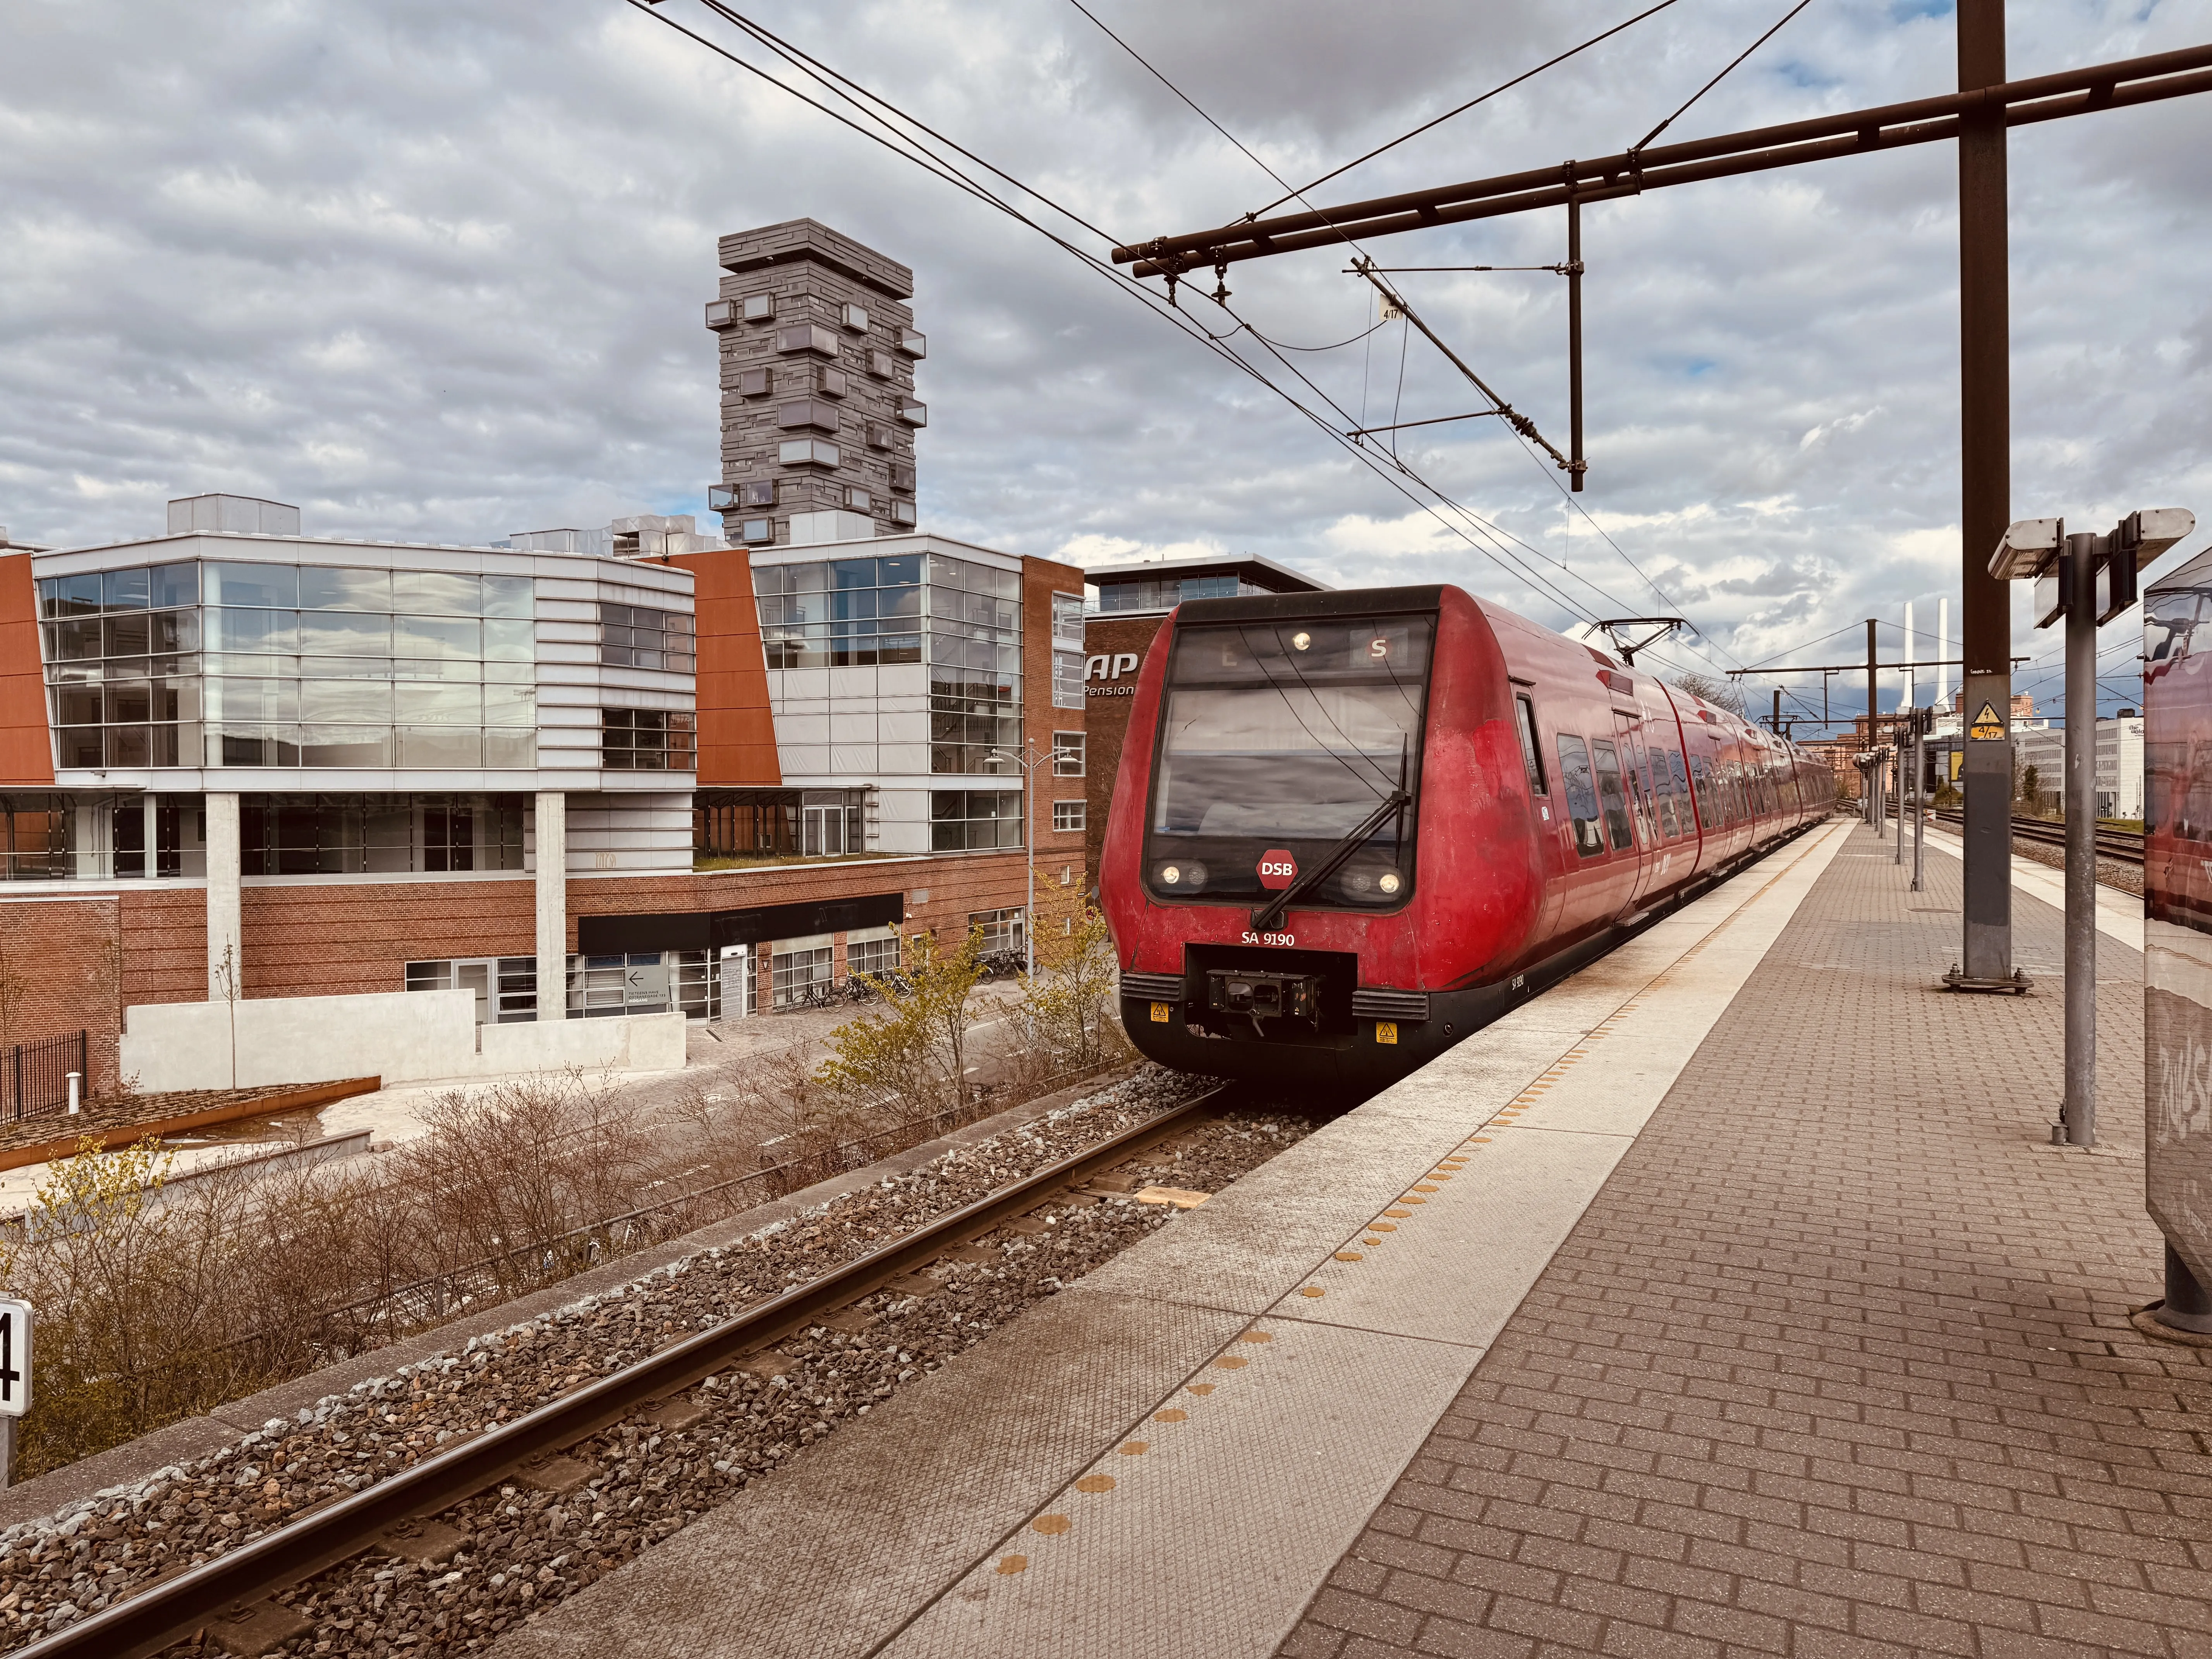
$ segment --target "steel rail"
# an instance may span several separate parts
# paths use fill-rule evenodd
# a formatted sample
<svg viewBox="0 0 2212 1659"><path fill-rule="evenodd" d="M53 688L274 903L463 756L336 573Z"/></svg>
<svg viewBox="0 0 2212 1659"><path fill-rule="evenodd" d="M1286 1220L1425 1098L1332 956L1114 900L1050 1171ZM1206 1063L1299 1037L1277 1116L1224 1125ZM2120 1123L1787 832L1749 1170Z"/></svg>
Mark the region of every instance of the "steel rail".
<svg viewBox="0 0 2212 1659"><path fill-rule="evenodd" d="M2212 44L1952 94L1614 155L1151 240L1112 250L1115 263L1132 263L1135 276L1166 274L1449 223L1557 206L1628 197L1665 186L1955 138L1969 118L2000 106L2008 127L2212 90Z"/></svg>
<svg viewBox="0 0 2212 1659"><path fill-rule="evenodd" d="M380 1535L404 1522L436 1513L729 1365L732 1362L927 1264L965 1238L981 1234L1048 1200L1051 1194L1129 1157L1213 1111L1224 1090L1218 1088L1061 1160L854 1260L507 1423L465 1437L460 1443L356 1492L323 1502L295 1519L211 1560L184 1570L13 1653L10 1659L148 1659L216 1620L286 1589L374 1547Z"/></svg>
<svg viewBox="0 0 2212 1659"><path fill-rule="evenodd" d="M2100 855L2140 865L2145 861L2145 839L2142 833L2100 827L2096 832L2096 851ZM2063 846L2066 841L2063 823L2014 815L2011 823L2012 833L2018 837L2043 843ZM1954 809L1933 808L1933 816L1948 823L1963 823L1964 813Z"/></svg>

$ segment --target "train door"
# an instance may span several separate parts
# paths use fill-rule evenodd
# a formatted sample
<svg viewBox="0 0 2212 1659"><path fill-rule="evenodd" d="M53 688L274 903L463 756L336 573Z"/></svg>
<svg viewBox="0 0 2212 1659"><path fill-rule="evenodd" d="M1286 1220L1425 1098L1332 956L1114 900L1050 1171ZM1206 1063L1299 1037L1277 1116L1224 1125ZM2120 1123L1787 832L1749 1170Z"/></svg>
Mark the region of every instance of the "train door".
<svg viewBox="0 0 2212 1659"><path fill-rule="evenodd" d="M1546 744L1537 716L1533 687L1516 681L1513 685L1515 723L1535 817L1534 827L1545 897L1535 933L1548 941L1555 933L1565 900L1566 876L1576 857L1557 758Z"/></svg>
<svg viewBox="0 0 2212 1659"><path fill-rule="evenodd" d="M1639 854L1638 878L1631 902L1639 908L1646 894L1656 884L1662 857L1656 807L1642 717L1617 708L1613 710L1616 744Z"/></svg>

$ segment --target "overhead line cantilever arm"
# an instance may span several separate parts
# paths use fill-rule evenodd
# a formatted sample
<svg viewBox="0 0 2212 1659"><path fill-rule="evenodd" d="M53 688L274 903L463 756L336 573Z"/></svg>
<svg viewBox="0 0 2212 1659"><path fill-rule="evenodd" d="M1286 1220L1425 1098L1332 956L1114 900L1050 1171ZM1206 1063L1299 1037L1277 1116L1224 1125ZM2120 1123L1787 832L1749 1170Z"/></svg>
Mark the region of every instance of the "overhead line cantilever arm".
<svg viewBox="0 0 2212 1659"><path fill-rule="evenodd" d="M1544 447L1561 470L1573 471L1571 461L1545 438L1529 418L1518 413L1434 333L1400 295L1382 280L1371 261L1362 256L1353 259L1353 269L1368 280L1389 302L1401 311L1408 323L1419 331L1494 405L1494 412L1524 436Z"/></svg>
<svg viewBox="0 0 2212 1659"><path fill-rule="evenodd" d="M2212 90L2212 44L1940 96L1583 161L1153 240L1115 249L1112 258L1143 277L1430 227L1549 207L1632 195L1662 186L1954 138L1965 116L2000 105L2008 127Z"/></svg>

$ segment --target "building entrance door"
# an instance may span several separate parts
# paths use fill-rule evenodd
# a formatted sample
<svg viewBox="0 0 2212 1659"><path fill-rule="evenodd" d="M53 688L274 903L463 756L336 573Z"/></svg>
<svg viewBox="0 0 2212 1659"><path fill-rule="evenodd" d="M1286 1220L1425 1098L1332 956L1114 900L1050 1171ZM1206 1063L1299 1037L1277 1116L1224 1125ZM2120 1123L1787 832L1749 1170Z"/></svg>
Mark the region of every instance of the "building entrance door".
<svg viewBox="0 0 2212 1659"><path fill-rule="evenodd" d="M756 1012L757 983L756 963L750 947L744 945L724 947L718 966L720 977L720 1017L725 1020L750 1016Z"/></svg>

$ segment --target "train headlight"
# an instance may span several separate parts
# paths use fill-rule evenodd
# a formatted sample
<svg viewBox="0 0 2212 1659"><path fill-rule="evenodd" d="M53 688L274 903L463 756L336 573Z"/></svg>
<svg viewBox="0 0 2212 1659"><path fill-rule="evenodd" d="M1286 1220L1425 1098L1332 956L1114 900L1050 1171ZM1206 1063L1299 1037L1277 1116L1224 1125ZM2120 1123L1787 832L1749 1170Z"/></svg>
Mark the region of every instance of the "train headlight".
<svg viewBox="0 0 2212 1659"><path fill-rule="evenodd" d="M1165 864L1158 871L1158 879L1163 886L1195 890L1203 887L1207 876L1206 866L1193 860Z"/></svg>
<svg viewBox="0 0 2212 1659"><path fill-rule="evenodd" d="M1380 891L1387 896L1395 895L1402 887L1402 878L1395 871L1384 872L1378 878L1376 884Z"/></svg>
<svg viewBox="0 0 2212 1659"><path fill-rule="evenodd" d="M1309 649L1312 642L1312 637L1310 633L1303 630L1292 635L1291 642L1297 650L1304 652Z"/></svg>

